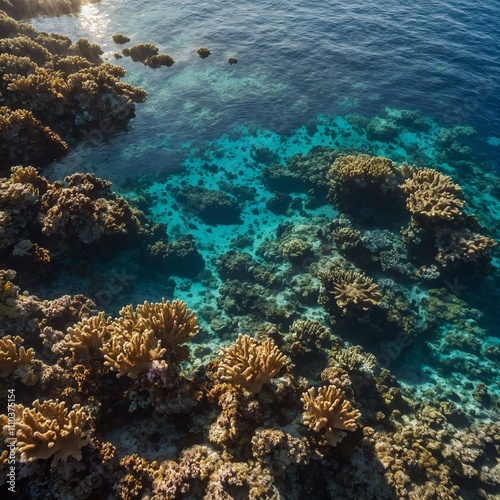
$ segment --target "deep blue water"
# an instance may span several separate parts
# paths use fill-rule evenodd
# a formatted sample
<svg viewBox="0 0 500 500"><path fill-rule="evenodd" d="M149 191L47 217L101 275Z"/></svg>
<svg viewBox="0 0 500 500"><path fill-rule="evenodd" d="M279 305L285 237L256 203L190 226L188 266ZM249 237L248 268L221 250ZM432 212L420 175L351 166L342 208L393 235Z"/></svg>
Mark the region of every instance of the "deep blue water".
<svg viewBox="0 0 500 500"><path fill-rule="evenodd" d="M85 6L79 16L35 20L36 28L67 34L73 38L84 37L101 45L112 63L113 53L122 49L111 41L111 34L119 32L132 37L131 43L151 42L177 60L172 67L153 70L125 58L116 61L128 70L127 81L145 87L150 94L147 103L141 106L128 134L113 138L109 144L100 144L109 171L136 173L138 169L157 172L180 161L187 144L196 145L215 139L238 125L269 129L285 135L320 114L340 115L358 113L369 117L381 112L385 107L416 110L443 125L471 125L479 132L476 145L494 167L499 168L499 147L495 138L500 137L500 31L496 28L498 1L476 2L470 0L408 2L389 0L339 2L263 1L220 2L139 0L103 0L99 3ZM213 55L203 61L194 52L200 46L208 46ZM232 66L226 62L231 55L239 62Z"/></svg>

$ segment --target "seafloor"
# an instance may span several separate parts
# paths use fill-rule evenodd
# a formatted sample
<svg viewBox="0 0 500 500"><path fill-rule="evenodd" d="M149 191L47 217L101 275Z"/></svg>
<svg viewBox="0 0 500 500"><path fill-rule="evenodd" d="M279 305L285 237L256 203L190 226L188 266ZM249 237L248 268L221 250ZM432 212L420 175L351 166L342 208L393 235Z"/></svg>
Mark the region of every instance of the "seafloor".
<svg viewBox="0 0 500 500"><path fill-rule="evenodd" d="M165 172L131 177L116 188L89 172L79 172L74 151L98 130L125 133L147 92L122 81L125 71L102 61L98 45L40 32L20 21L27 13L5 0L0 2L0 142L0 380L3 414L2 484L13 497L44 499L108 498L303 499L500 498L500 465L498 304L500 181L495 170L477 148L472 126L447 127L413 110L387 108L377 116L319 116L289 134L240 127L214 141L184 152L186 157ZM80 1L65 2L65 9L78 9ZM162 60L142 58L154 67Z"/></svg>

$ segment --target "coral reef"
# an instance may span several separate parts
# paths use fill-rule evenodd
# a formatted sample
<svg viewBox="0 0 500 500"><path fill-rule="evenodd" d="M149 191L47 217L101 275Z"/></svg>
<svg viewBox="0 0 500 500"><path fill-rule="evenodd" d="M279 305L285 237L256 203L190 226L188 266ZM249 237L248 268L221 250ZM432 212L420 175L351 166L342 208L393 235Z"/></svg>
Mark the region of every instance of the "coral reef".
<svg viewBox="0 0 500 500"><path fill-rule="evenodd" d="M81 460L81 448L88 444L88 438L85 437L83 429L89 417L80 405L74 405L69 412L64 402L49 400L42 402L35 400L31 409L20 405L16 406L17 442L17 447L20 453L21 462L29 462L39 459L47 459L53 457L51 467L56 466L59 461L66 461L71 457L77 460Z"/></svg>
<svg viewBox="0 0 500 500"><path fill-rule="evenodd" d="M180 204L185 204L190 211L201 219L208 225L229 224L241 224L241 208L235 198L221 191L192 186L177 192L176 199Z"/></svg>
<svg viewBox="0 0 500 500"><path fill-rule="evenodd" d="M330 310L332 303L332 299L344 314L366 312L381 304L382 294L378 286L374 283L372 279L361 273L354 271L350 271L334 266L333 266L328 269L321 271L318 275L322 285L318 302Z"/></svg>
<svg viewBox="0 0 500 500"><path fill-rule="evenodd" d="M257 394L262 390L263 386L269 383L270 379L277 376L287 365L290 361L285 355L281 353L271 339L267 339L261 342L251 338L247 335L239 334L235 344L223 351L223 359L220 364L218 370L221 379L228 382L235 383L243 388L253 394Z"/></svg>
<svg viewBox="0 0 500 500"><path fill-rule="evenodd" d="M345 394L335 386L331 385L327 387L319 387L317 396L315 387L310 388L307 392L302 395L302 399L304 406L304 410L303 423L313 431L321 433L322 437L332 446L336 446L346 435L346 431L354 431L356 428L356 421L361 415L359 411L353 408L350 402L345 399Z"/></svg>
<svg viewBox="0 0 500 500"><path fill-rule="evenodd" d="M196 50L196 51L200 58L203 59L207 58L211 53L209 49L207 48L200 48Z"/></svg>
<svg viewBox="0 0 500 500"><path fill-rule="evenodd" d="M0 169L4 170L16 164L33 164L37 167L63 155L67 149L67 142L85 137L85 131L96 129L110 133L124 125L134 115L135 103L143 102L147 95L144 90L119 81L126 74L122 68L108 64L102 64L100 47L82 39L72 44L70 39L64 36L39 33L30 26L18 22L0 11L0 30L2 34L0 41L0 91L2 95L2 105L0 115L0 135L2 145ZM47 2L36 2L32 7L49 6ZM55 11L64 3L54 4Z"/></svg>

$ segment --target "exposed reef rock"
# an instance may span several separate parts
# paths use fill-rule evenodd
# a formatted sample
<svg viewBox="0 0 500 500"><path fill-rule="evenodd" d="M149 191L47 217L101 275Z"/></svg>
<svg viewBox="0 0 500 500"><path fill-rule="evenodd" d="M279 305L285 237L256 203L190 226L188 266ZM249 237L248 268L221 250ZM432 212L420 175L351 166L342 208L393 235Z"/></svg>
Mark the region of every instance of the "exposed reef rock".
<svg viewBox="0 0 500 500"><path fill-rule="evenodd" d="M82 39L73 44L68 37L55 34L39 33L30 25L16 21L0 11L0 91L2 95L2 105L0 113L0 128L1 150L0 171L5 172L9 167L19 164L33 164L41 166L49 161L63 156L67 149L67 141L84 138L89 131L97 130L102 135L111 133L124 126L134 115L136 103L144 102L147 94L144 90L120 81L126 75L123 68L102 63L100 47Z"/></svg>
<svg viewBox="0 0 500 500"><path fill-rule="evenodd" d="M96 3L101 0L19 0L0 0L0 10L4 10L7 14L17 19L26 19L42 15L47 16L57 16L73 14L78 12L82 5L89 3Z"/></svg>
<svg viewBox="0 0 500 500"><path fill-rule="evenodd" d="M197 53L201 59L204 59L211 55L211 53L209 49L207 48L200 48L196 50Z"/></svg>

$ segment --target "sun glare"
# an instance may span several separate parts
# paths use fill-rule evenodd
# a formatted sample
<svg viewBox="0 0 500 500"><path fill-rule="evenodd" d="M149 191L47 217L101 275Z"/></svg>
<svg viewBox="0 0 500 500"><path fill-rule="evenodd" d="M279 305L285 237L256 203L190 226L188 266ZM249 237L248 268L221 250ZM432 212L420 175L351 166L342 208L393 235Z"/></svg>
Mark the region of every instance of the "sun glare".
<svg viewBox="0 0 500 500"><path fill-rule="evenodd" d="M78 18L80 24L84 31L88 32L92 37L101 38L105 36L109 22L109 17L100 4L94 4L90 3L82 6Z"/></svg>

